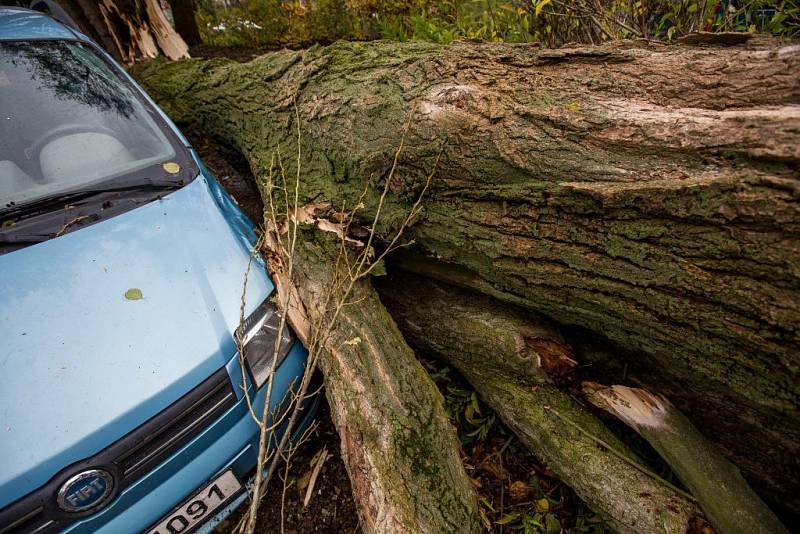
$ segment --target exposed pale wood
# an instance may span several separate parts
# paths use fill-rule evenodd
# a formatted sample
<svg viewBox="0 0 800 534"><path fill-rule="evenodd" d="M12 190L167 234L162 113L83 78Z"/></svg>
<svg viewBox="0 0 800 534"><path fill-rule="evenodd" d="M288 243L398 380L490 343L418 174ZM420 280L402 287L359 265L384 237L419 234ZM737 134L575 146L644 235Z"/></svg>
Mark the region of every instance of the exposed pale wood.
<svg viewBox="0 0 800 534"><path fill-rule="evenodd" d="M719 450L704 438L697 428L664 397L641 389L616 385L608 387L593 383L584 383L584 393L592 403L614 415L634 429L648 441L669 464L681 480L697 499L715 529L722 534L780 534L789 532L748 485L737 468L722 456Z"/></svg>
<svg viewBox="0 0 800 534"><path fill-rule="evenodd" d="M155 36L159 48L164 55L171 60L175 60L190 57L188 47L181 36L172 28L156 0L144 0L151 33Z"/></svg>
<svg viewBox="0 0 800 534"><path fill-rule="evenodd" d="M152 58L162 55L174 60L189 57L188 47L181 37L170 25L156 0L97 0L61 0L64 9L71 14L83 32L97 40L110 54L123 63L132 63L139 58Z"/></svg>
<svg viewBox="0 0 800 534"><path fill-rule="evenodd" d="M100 3L89 0L68 0L60 3L80 26L82 31L94 39L110 54L118 61L126 61L128 57L123 57L123 49L115 31L111 31L105 7Z"/></svg>

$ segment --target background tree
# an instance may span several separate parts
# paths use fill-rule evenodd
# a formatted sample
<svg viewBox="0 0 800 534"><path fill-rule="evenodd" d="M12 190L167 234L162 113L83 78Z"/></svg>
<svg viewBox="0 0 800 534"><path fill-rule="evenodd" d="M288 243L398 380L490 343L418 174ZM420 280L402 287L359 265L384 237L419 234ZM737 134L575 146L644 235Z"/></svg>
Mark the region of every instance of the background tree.
<svg viewBox="0 0 800 534"><path fill-rule="evenodd" d="M195 16L196 6L194 0L169 0L176 29L188 46L198 46L202 42Z"/></svg>
<svg viewBox="0 0 800 534"><path fill-rule="evenodd" d="M173 60L189 57L187 44L168 22L157 0L61 0L55 2L40 0L36 2L20 1L14 3L26 7L31 5L38 10L54 13L62 8L81 31L92 38L118 61L128 64L142 58L152 58L161 55Z"/></svg>

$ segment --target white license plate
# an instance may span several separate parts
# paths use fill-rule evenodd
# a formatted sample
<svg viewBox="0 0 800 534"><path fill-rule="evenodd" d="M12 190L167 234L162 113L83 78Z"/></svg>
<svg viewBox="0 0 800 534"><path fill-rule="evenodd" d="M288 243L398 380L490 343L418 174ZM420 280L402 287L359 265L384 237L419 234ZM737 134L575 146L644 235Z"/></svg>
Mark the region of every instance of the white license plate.
<svg viewBox="0 0 800 534"><path fill-rule="evenodd" d="M159 524L149 530L146 534L186 534L190 532L196 527L213 516L216 511L220 508L243 487L231 471L227 471L211 482L192 497L162 520Z"/></svg>

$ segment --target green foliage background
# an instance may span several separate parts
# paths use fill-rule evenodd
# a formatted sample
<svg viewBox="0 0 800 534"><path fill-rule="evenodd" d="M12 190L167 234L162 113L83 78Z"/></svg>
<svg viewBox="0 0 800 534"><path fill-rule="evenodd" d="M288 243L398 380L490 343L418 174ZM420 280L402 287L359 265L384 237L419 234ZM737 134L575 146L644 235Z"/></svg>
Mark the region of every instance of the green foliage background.
<svg viewBox="0 0 800 534"><path fill-rule="evenodd" d="M570 42L595 43L618 39L640 38L662 40L671 40L694 31L730 31L766 33L785 38L800 38L800 4L793 0L457 0L198 0L198 22L205 43L212 46L301 47L316 43L329 43L338 39L359 40L386 39L401 41L420 40L447 43L457 38L509 42L539 42L547 46L559 46Z"/></svg>

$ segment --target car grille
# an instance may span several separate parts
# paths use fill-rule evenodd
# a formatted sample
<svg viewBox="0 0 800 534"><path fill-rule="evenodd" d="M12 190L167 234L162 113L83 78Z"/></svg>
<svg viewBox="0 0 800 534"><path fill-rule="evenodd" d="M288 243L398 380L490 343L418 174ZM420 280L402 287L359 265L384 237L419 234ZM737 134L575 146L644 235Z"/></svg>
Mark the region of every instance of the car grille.
<svg viewBox="0 0 800 534"><path fill-rule="evenodd" d="M92 509L84 514L63 512L56 503L56 496L62 484L73 475L86 469L101 468L112 474L115 481L114 496L146 474L195 437L236 403L236 398L227 371L223 368L175 403L96 455L66 468L42 487L0 511L0 534L48 533L63 529L78 518L96 512Z"/></svg>

